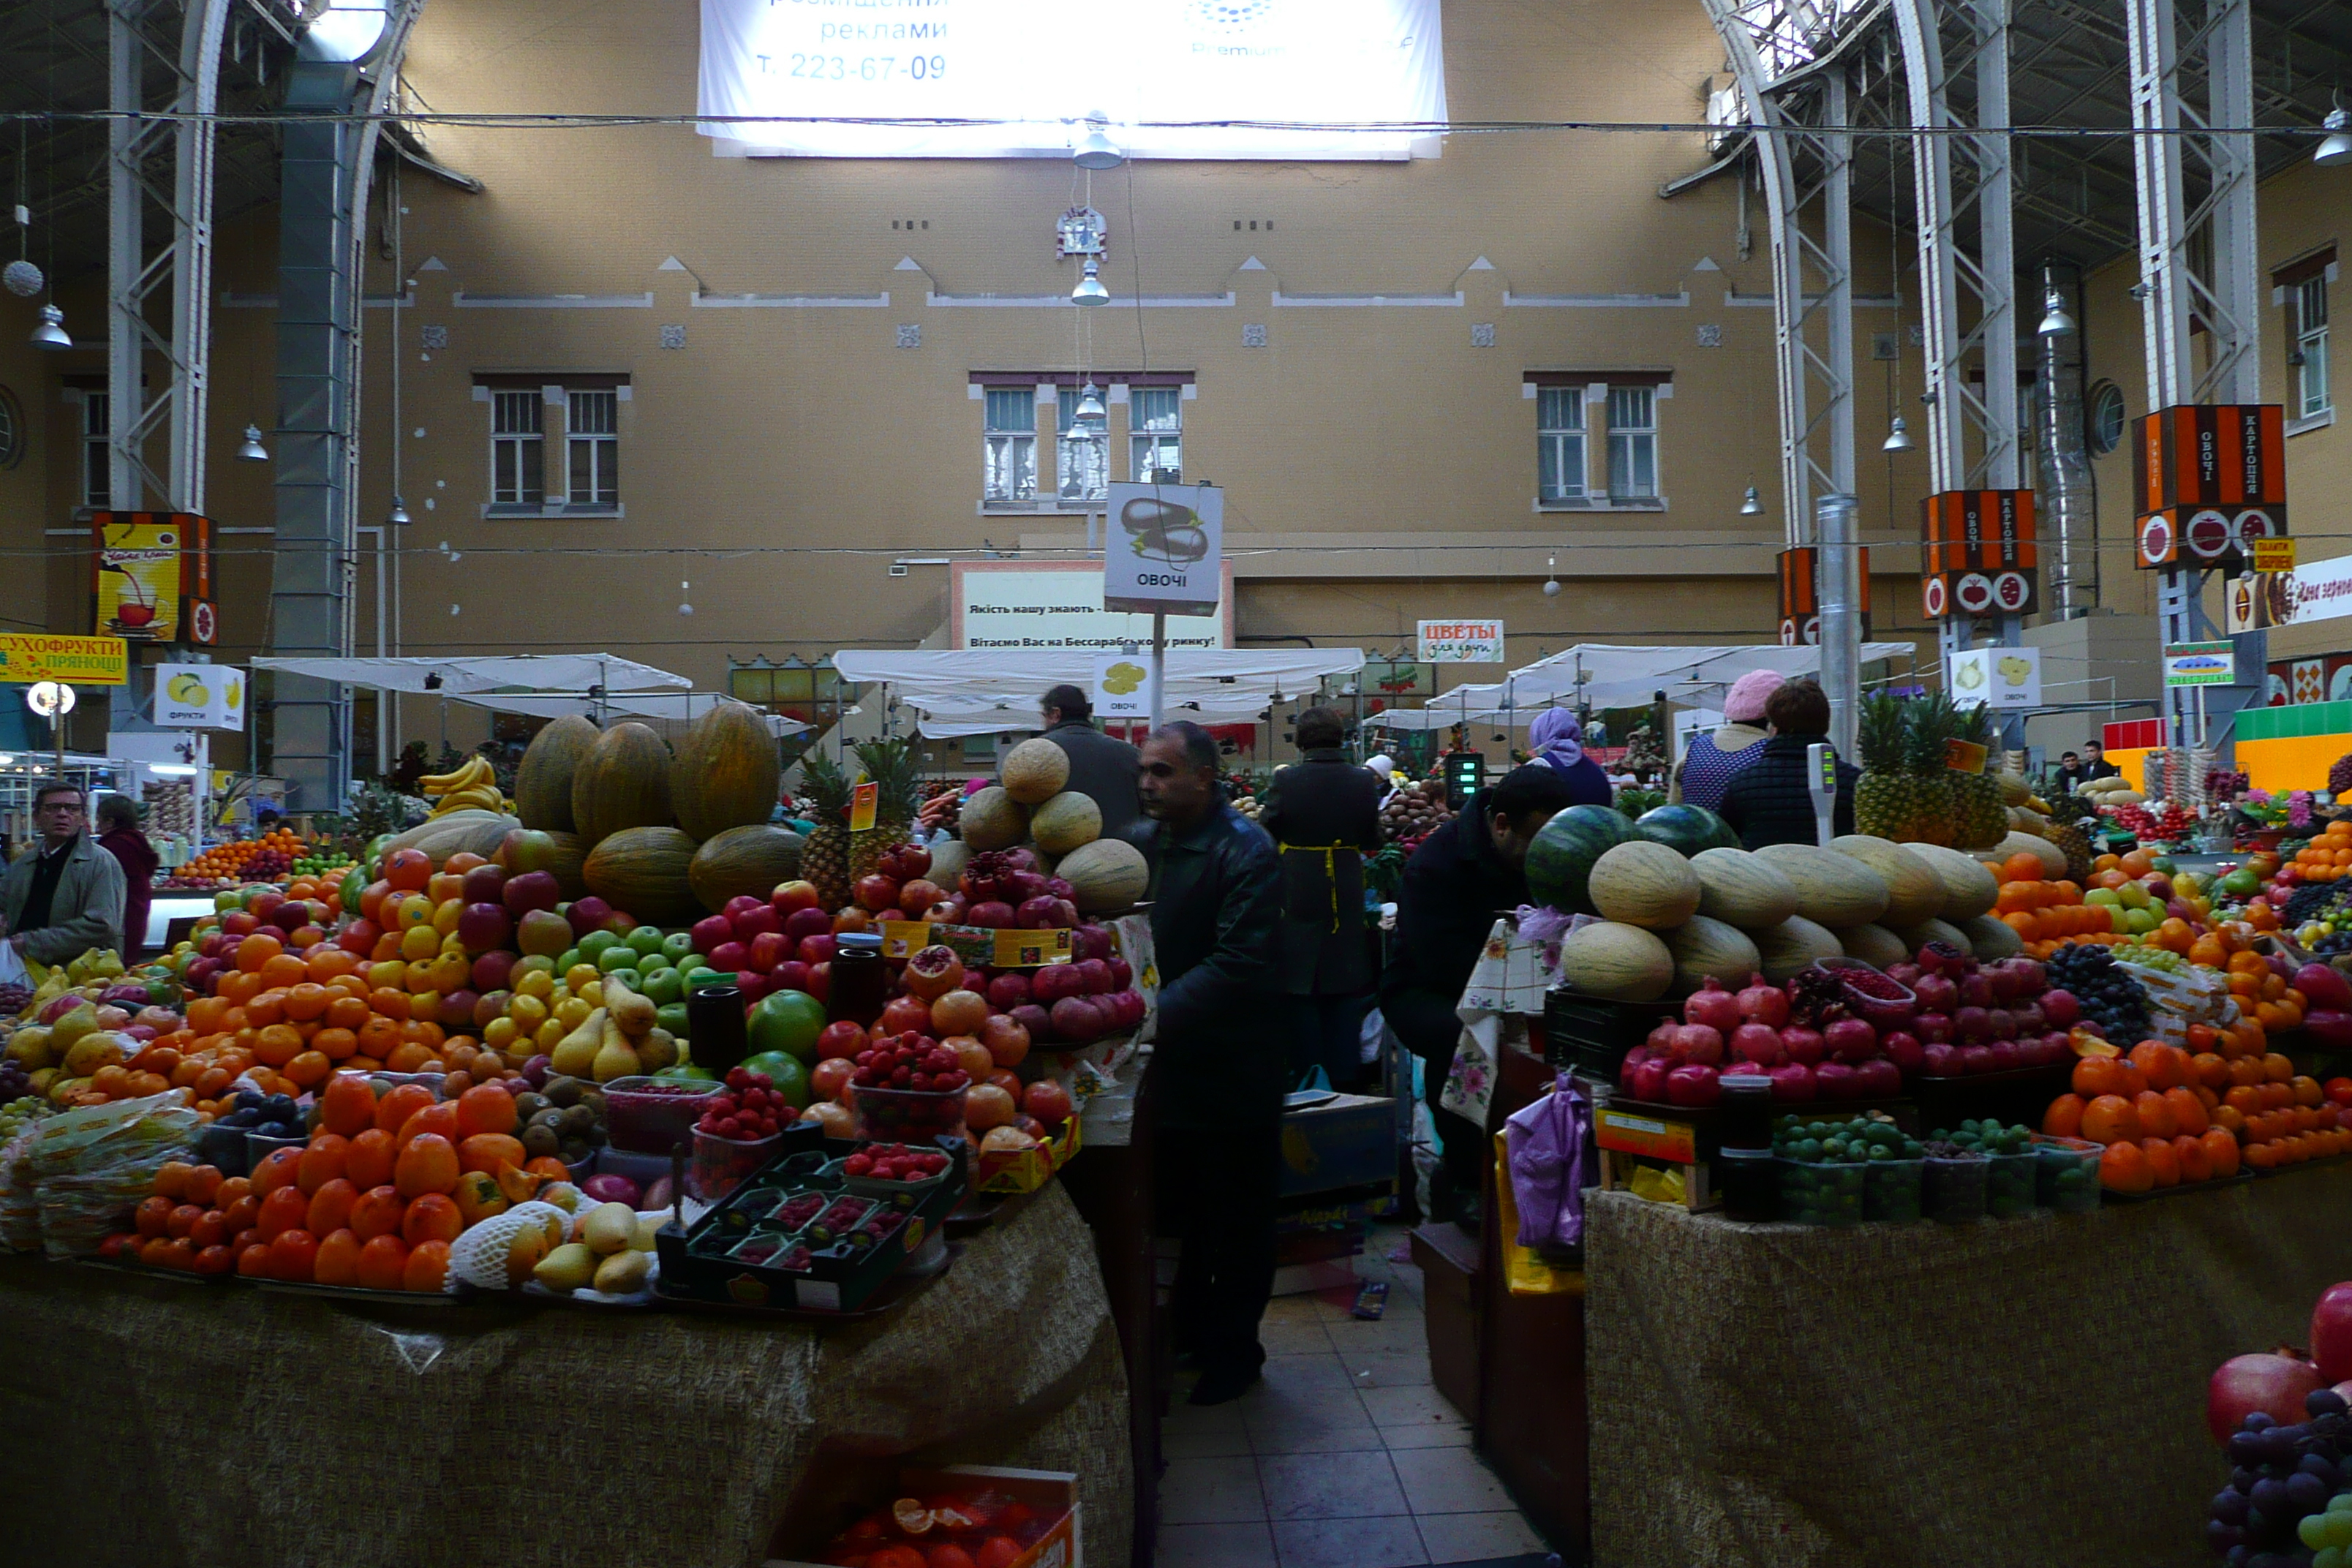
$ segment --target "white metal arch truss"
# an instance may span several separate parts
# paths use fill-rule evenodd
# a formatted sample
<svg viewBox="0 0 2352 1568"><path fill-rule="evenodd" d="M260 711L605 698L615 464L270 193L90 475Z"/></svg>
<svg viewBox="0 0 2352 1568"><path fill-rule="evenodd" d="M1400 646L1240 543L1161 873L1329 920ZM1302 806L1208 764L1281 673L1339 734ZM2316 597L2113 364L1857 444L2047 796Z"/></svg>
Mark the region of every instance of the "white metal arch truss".
<svg viewBox="0 0 2352 1568"><path fill-rule="evenodd" d="M1852 145L1845 134L1850 96L1844 65L1818 53L1834 41L1848 15L1868 8L1855 0L1705 0L1706 9L1724 46L1748 117L1765 195L1773 283L1780 430L1784 538L1793 546L1811 538L1813 504L1822 494L1852 492L1854 485L1851 231Z"/></svg>

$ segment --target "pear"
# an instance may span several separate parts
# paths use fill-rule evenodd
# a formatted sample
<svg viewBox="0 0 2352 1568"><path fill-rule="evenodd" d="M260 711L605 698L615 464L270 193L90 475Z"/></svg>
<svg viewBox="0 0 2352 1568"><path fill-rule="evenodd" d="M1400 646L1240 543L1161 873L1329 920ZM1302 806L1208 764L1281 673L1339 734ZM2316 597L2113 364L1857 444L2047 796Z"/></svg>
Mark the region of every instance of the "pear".
<svg viewBox="0 0 2352 1568"><path fill-rule="evenodd" d="M608 1012L604 1015L604 1022L601 1043L591 1063L591 1075L597 1083L604 1083L639 1073L641 1069L636 1049Z"/></svg>
<svg viewBox="0 0 2352 1568"><path fill-rule="evenodd" d="M604 1005L623 1033L634 1038L642 1036L654 1027L657 1015L656 1004L649 998L630 989L616 974L606 974L603 981Z"/></svg>
<svg viewBox="0 0 2352 1568"><path fill-rule="evenodd" d="M551 1055L551 1071L569 1077L589 1077L603 1042L606 1016L601 1009L593 1012L579 1026L562 1038Z"/></svg>
<svg viewBox="0 0 2352 1568"><path fill-rule="evenodd" d="M651 1029L635 1044L641 1070L650 1073L676 1065L679 1054L676 1038L669 1031L656 1026Z"/></svg>
<svg viewBox="0 0 2352 1568"><path fill-rule="evenodd" d="M624 1249L603 1258L593 1275L593 1286L600 1292L619 1295L630 1294L642 1288L650 1275L652 1260L645 1252Z"/></svg>
<svg viewBox="0 0 2352 1568"><path fill-rule="evenodd" d="M534 1268L533 1276L539 1283L551 1290L566 1293L588 1285L594 1277L598 1256L583 1243L567 1243L548 1253Z"/></svg>
<svg viewBox="0 0 2352 1568"><path fill-rule="evenodd" d="M640 1211L635 1218L635 1230L630 1245L634 1250L646 1253L656 1251L658 1232L668 1218L667 1211Z"/></svg>
<svg viewBox="0 0 2352 1568"><path fill-rule="evenodd" d="M599 1255L614 1254L628 1248L635 1237L636 1226L635 1212L627 1205L613 1202L601 1205L580 1220L577 1232L579 1238Z"/></svg>

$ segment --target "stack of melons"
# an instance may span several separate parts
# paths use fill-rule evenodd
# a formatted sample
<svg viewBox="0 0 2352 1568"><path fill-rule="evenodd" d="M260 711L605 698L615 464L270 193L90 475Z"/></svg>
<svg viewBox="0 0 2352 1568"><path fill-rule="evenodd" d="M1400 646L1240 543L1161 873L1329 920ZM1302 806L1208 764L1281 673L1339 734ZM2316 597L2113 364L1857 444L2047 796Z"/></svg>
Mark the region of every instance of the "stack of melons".
<svg viewBox="0 0 2352 1568"><path fill-rule="evenodd" d="M1068 788L1069 757L1058 743L1040 736L1013 746L999 763L999 783L977 792L964 801L956 828L965 847L973 853L1023 847L1030 848L1046 873L1071 884L1073 904L1084 914L1112 913L1129 908L1143 895L1150 874L1142 853L1121 838L1103 839L1100 808L1090 796Z"/></svg>

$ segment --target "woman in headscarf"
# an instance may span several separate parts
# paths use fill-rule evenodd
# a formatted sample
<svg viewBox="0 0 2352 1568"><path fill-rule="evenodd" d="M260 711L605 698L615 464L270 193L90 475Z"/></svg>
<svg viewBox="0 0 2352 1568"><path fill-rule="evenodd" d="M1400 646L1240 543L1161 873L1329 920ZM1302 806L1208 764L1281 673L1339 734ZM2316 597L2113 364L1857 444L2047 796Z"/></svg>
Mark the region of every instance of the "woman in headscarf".
<svg viewBox="0 0 2352 1568"><path fill-rule="evenodd" d="M1582 750L1580 723L1573 711L1558 707L1548 709L1536 719L1530 731L1531 762L1544 763L1562 774L1573 792L1570 805L1612 805L1614 794L1605 771Z"/></svg>
<svg viewBox="0 0 2352 1568"><path fill-rule="evenodd" d="M1396 790L1393 760L1384 752L1373 755L1362 765L1372 773L1380 784L1381 799L1383 804Z"/></svg>
<svg viewBox="0 0 2352 1568"><path fill-rule="evenodd" d="M1784 684L1784 677L1769 670L1752 670L1735 680L1724 700L1725 723L1712 733L1696 736L1692 741L1676 776L1681 801L1712 810L1719 809L1727 782L1759 758L1769 735L1765 723L1765 708L1772 693Z"/></svg>

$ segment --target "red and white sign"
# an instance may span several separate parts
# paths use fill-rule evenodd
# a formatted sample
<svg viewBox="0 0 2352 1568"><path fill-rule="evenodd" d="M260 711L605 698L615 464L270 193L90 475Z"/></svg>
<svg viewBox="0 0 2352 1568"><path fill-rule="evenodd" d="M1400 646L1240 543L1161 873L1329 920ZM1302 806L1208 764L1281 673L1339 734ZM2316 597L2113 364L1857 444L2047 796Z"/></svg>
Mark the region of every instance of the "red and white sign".
<svg viewBox="0 0 2352 1568"><path fill-rule="evenodd" d="M2169 563L2176 557L2177 546L2171 519L2158 512L2143 518L2139 523L2137 547L2139 559L2145 565L2157 566Z"/></svg>
<svg viewBox="0 0 2352 1568"><path fill-rule="evenodd" d="M1968 573L1958 577L1954 586L1954 601L1959 610L1969 615L1981 615L1990 610L1995 603L1991 578L1982 573Z"/></svg>
<svg viewBox="0 0 2352 1568"><path fill-rule="evenodd" d="M2209 508L2197 510L2189 519L2183 531L2182 542L2189 555L2195 560L2205 562L2218 561L2231 550L2232 544L2230 515L2217 510Z"/></svg>
<svg viewBox="0 0 2352 1568"><path fill-rule="evenodd" d="M1995 606L2005 613L2022 613L2029 607L2032 595L2032 582L2026 574L2015 572L2001 572L1993 577L1992 595Z"/></svg>
<svg viewBox="0 0 2352 1568"><path fill-rule="evenodd" d="M1947 584L1941 576L1930 576L1924 580L1922 585L1922 602L1924 614L1930 618L1941 618L1947 612L1949 601Z"/></svg>

